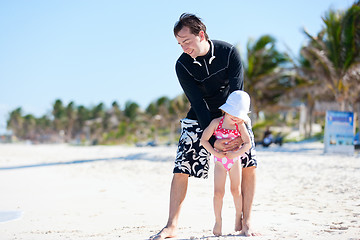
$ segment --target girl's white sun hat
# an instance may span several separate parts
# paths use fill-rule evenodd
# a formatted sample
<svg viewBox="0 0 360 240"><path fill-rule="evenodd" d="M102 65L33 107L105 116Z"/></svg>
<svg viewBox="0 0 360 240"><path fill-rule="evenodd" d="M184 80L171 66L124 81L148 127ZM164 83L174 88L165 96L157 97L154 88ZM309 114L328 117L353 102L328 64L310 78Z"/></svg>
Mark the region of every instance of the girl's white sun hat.
<svg viewBox="0 0 360 240"><path fill-rule="evenodd" d="M248 115L250 107L250 97L245 91L239 90L237 90L233 92L228 96L226 103L218 108L229 114L233 116L241 119L245 121L246 122L250 122L250 119Z"/></svg>

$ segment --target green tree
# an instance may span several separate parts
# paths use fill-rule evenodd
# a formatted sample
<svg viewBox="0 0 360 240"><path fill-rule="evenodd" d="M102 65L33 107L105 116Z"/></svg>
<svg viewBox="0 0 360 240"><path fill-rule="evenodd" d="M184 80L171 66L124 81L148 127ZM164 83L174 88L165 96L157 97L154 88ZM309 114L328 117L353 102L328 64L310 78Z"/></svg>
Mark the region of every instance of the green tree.
<svg viewBox="0 0 360 240"><path fill-rule="evenodd" d="M67 131L66 132L66 138L68 142L73 138L74 126L76 118L76 112L75 105L73 101L72 101L66 106L65 110L66 114L66 127Z"/></svg>
<svg viewBox="0 0 360 240"><path fill-rule="evenodd" d="M90 128L90 137L93 141L94 144L102 140L101 139L102 132L104 131L104 123L105 111L105 107L103 103L99 103L99 104L93 107L90 111L91 118L90 119L86 121L86 125Z"/></svg>
<svg viewBox="0 0 360 240"><path fill-rule="evenodd" d="M316 38L305 31L310 41L308 45L302 48L301 53L310 63L314 70L317 80L321 82L323 86L329 89L335 100L341 104L340 110L344 111L347 108L354 108L353 105L359 101L360 89L359 85L360 67L360 7L359 2L350 7L346 12L330 10L326 13L323 19L325 27Z"/></svg>
<svg viewBox="0 0 360 240"><path fill-rule="evenodd" d="M103 103L99 103L98 105L94 106L91 110L91 118L94 119L100 118L104 117L105 111L105 107Z"/></svg>
<svg viewBox="0 0 360 240"><path fill-rule="evenodd" d="M314 69L308 60L301 55L300 56L299 62L295 65L296 73L294 77L295 83L294 85L296 86L290 94L289 93L290 97L297 99L301 99L305 104L306 110L305 136L306 137L310 137L312 133L312 126L314 121L315 121L313 112L314 114L315 105L316 101L326 100L333 101L331 93L329 93L329 89L323 86L322 82L317 79L316 73Z"/></svg>
<svg viewBox="0 0 360 240"><path fill-rule="evenodd" d="M139 113L140 109L139 105L135 102L131 101L127 101L125 104L124 114L130 121L134 121L137 117Z"/></svg>
<svg viewBox="0 0 360 240"><path fill-rule="evenodd" d="M190 109L190 105L188 100L185 94L184 93L179 95L170 101L169 111L170 117L170 124L171 122L170 130L170 134L169 139L170 137L170 142L174 142L177 135L176 136L176 131L179 129L180 125L180 119L184 118L189 110Z"/></svg>
<svg viewBox="0 0 360 240"><path fill-rule="evenodd" d="M117 121L121 121L122 117L123 119L123 114L120 108L120 105L116 102L118 101L114 101L112 104L112 109L113 113L115 116Z"/></svg>
<svg viewBox="0 0 360 240"><path fill-rule="evenodd" d="M185 94L184 93L179 95L170 101L169 112L174 118L177 121L185 117L190 108L190 105L188 100Z"/></svg>
<svg viewBox="0 0 360 240"><path fill-rule="evenodd" d="M146 113L150 116L152 117L156 115L157 113L158 115L158 110L155 102L151 102L146 109Z"/></svg>
<svg viewBox="0 0 360 240"><path fill-rule="evenodd" d="M58 99L54 102L52 114L54 118L54 128L57 133L58 133L62 130L64 130L65 125L64 125L66 118L66 114L62 101L59 99Z"/></svg>
<svg viewBox="0 0 360 240"><path fill-rule="evenodd" d="M36 127L37 139L41 142L50 142L51 140L51 134L53 134L52 123L51 119L46 115L43 115L42 117L34 119L36 120Z"/></svg>
<svg viewBox="0 0 360 240"><path fill-rule="evenodd" d="M244 69L245 85L244 90L248 92L251 97L253 111L257 116L261 108L263 109L276 103L287 87L288 78L287 78L288 71L283 66L290 61L286 54L278 51L276 47L276 39L269 35L264 35L255 41L250 39L247 44L247 61L244 61L245 65Z"/></svg>
<svg viewBox="0 0 360 240"><path fill-rule="evenodd" d="M23 119L24 119L23 128L23 134L22 138L25 139L33 141L35 141L37 136L36 135L36 119L32 114L29 114L25 115Z"/></svg>
<svg viewBox="0 0 360 240"><path fill-rule="evenodd" d="M20 107L10 112L9 117L9 118L7 121L7 129L12 130L14 135L18 137L22 137L23 135L23 129L24 119L22 115L22 108Z"/></svg>
<svg viewBox="0 0 360 240"><path fill-rule="evenodd" d="M76 108L77 109L76 112L77 112L75 121L74 125L73 134L74 134L81 138L82 138L89 133L87 131L86 133L85 125L86 119L87 121L90 117L90 114L88 109L82 105L81 105ZM87 136L85 137L89 137L91 136Z"/></svg>

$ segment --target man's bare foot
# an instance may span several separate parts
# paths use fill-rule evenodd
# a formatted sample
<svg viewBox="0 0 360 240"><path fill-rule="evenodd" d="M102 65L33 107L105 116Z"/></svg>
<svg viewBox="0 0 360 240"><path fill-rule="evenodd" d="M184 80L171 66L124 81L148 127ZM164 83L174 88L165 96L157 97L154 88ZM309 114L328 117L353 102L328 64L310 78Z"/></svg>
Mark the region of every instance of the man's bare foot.
<svg viewBox="0 0 360 240"><path fill-rule="evenodd" d="M235 222L235 232L241 231L242 229L242 223L241 219L239 220L240 219L236 219Z"/></svg>
<svg viewBox="0 0 360 240"><path fill-rule="evenodd" d="M213 230L213 234L216 236L221 236L222 234L222 222L215 222L215 224Z"/></svg>
<svg viewBox="0 0 360 240"><path fill-rule="evenodd" d="M160 232L150 237L149 240L162 240L168 238L172 238L176 236L176 231L175 227L165 227L160 231L158 231Z"/></svg>
<svg viewBox="0 0 360 240"><path fill-rule="evenodd" d="M249 236L261 236L261 234L254 231L253 230L250 225L251 224L247 224L243 223L241 233L240 231L240 235L243 235L248 237Z"/></svg>

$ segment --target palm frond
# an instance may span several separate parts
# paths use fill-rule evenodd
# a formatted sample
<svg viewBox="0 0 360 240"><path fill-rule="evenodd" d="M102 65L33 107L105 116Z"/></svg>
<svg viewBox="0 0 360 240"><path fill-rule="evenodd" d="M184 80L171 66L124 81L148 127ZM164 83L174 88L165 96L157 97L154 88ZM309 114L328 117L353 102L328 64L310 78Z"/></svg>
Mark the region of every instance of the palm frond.
<svg viewBox="0 0 360 240"><path fill-rule="evenodd" d="M350 67L351 63L360 56L360 6L354 5L346 12L342 22L342 28L343 30L341 38L342 40L343 51L342 52L344 60L344 66L345 70Z"/></svg>

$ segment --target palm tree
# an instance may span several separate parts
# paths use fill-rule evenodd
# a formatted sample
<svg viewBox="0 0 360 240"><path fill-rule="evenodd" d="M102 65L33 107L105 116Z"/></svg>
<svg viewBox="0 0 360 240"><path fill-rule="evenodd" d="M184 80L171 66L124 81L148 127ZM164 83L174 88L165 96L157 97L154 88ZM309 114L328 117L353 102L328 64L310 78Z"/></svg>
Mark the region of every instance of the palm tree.
<svg viewBox="0 0 360 240"><path fill-rule="evenodd" d="M170 129L170 142L173 142L175 138L175 133L178 128L176 128L176 126L180 126L179 123L180 119L185 117L190 108L190 105L188 100L185 94L183 93L171 100L170 103L169 109L170 119L171 124Z"/></svg>
<svg viewBox="0 0 360 240"><path fill-rule="evenodd" d="M123 116L123 114L120 108L120 105L116 102L118 101L114 101L112 104L112 109L113 113L116 118L116 119L118 122L122 120Z"/></svg>
<svg viewBox="0 0 360 240"><path fill-rule="evenodd" d="M74 130L74 126L76 118L76 111L73 100L66 106L65 110L66 114L66 129L67 127L66 137L68 142L72 139Z"/></svg>
<svg viewBox="0 0 360 240"><path fill-rule="evenodd" d="M156 102L157 110L157 115L161 116L159 118L158 116L159 122L159 124L161 128L165 128L169 126L169 122L168 121L170 117L169 108L170 110L170 100L168 97L164 96L159 98L158 98Z"/></svg>
<svg viewBox="0 0 360 240"><path fill-rule="evenodd" d="M29 140L34 141L36 140L36 119L32 114L28 114L24 116L23 132L23 136L22 137Z"/></svg>
<svg viewBox="0 0 360 240"><path fill-rule="evenodd" d="M22 114L22 108L20 107L10 112L9 120L8 118L7 123L7 129L12 130L14 135L18 137L21 137L22 135L24 120Z"/></svg>
<svg viewBox="0 0 360 240"><path fill-rule="evenodd" d="M302 48L301 53L310 63L313 68L317 79L322 83L324 87L328 88L336 101L340 103L340 110L344 111L347 108L354 108L354 104L359 101L360 88L359 84L360 68L360 5L359 2L345 12L330 10L326 13L323 19L325 26L322 33L315 37L304 31L310 40L310 44Z"/></svg>
<svg viewBox="0 0 360 240"><path fill-rule="evenodd" d="M153 140L158 141L159 130L163 132L167 131L169 130L171 125L170 118L171 118L170 113L170 102L171 102L169 98L165 96L163 96L159 98L154 102L150 103L145 112L149 115L150 119L149 118L151 125L151 132L153 135Z"/></svg>
<svg viewBox="0 0 360 240"><path fill-rule="evenodd" d="M36 120L36 129L37 137L41 143L50 141L50 137L53 132L52 126L52 122L50 118L46 115L43 115L42 117L34 119Z"/></svg>
<svg viewBox="0 0 360 240"><path fill-rule="evenodd" d="M185 117L190 108L190 105L188 100L185 94L184 93L179 95L170 101L170 103L169 110L170 114L174 116L175 120L180 120L180 119Z"/></svg>
<svg viewBox="0 0 360 240"><path fill-rule="evenodd" d="M289 74L287 69L282 68L289 60L286 54L279 52L276 47L276 39L269 35L263 35L257 41L249 40L247 44L247 61L245 61L245 68L244 72L245 78L245 91L247 91L251 97L253 111L257 117L261 107L262 109L271 106L277 102L280 96L284 93L284 89L286 89L288 80L286 77Z"/></svg>
<svg viewBox="0 0 360 240"><path fill-rule="evenodd" d="M130 121L134 121L138 115L140 109L139 105L135 102L131 101L127 101L125 104L124 114Z"/></svg>
<svg viewBox="0 0 360 240"><path fill-rule="evenodd" d="M140 106L135 102L128 100L125 104L124 114L125 118L119 125L117 134L122 137L125 141L129 142L130 141L132 142L137 141L137 135L141 133L140 129L144 126L140 126L141 115Z"/></svg>
<svg viewBox="0 0 360 240"><path fill-rule="evenodd" d="M74 124L73 133L74 134L81 138L85 137L83 136L85 133L86 137L86 138L90 138L89 134L89 130L88 132L87 129L85 125L86 120L88 120L90 116L89 110L85 107L83 105L79 105L81 106L78 106L76 112L77 112L76 117Z"/></svg>
<svg viewBox="0 0 360 240"><path fill-rule="evenodd" d="M54 104L52 114L54 118L54 126L55 130L59 135L60 133L60 132L64 130L64 122L66 118L66 114L62 101L59 99L57 99Z"/></svg>
<svg viewBox="0 0 360 240"><path fill-rule="evenodd" d="M302 48L301 53L303 60L297 69L298 76L304 81L303 87L297 89L297 95L302 94L306 96L307 102L308 116L309 136L311 133L311 128L313 119L312 114L316 100L331 101L335 101L340 102L340 110L350 109L355 110L356 103L359 103L360 87L359 83L360 73L360 1L344 12L329 10L323 19L325 26L315 37L311 35L305 30L303 31L309 39L308 45ZM360 107L358 105L358 112Z"/></svg>
<svg viewBox="0 0 360 240"><path fill-rule="evenodd" d="M358 112L358 117L360 112L360 86L359 82L360 76L360 0L359 0L346 12L344 17L343 24L346 26L344 30L344 35L347 36L345 42L346 48L349 49L349 54L346 59L348 61L344 64L347 66L347 70L343 80L349 85L349 100L351 105L353 106L353 110ZM358 119L358 126L360 126L360 116Z"/></svg>
<svg viewBox="0 0 360 240"><path fill-rule="evenodd" d="M93 107L90 111L90 117L92 118L86 121L87 125L90 129L90 136L93 141L93 144L97 144L101 138L102 133L104 129L104 128L105 107L103 103L99 103L99 104Z"/></svg>
<svg viewBox="0 0 360 240"><path fill-rule="evenodd" d="M333 101L333 99L329 89L323 86L322 82L318 80L316 71L311 63L308 58L304 57L303 50L300 54L300 57L297 63L293 63L296 74L293 78L295 88L287 94L287 98L292 99L300 99L305 102L306 112L305 133L305 137L310 137L312 133L312 126L314 121L314 117L313 113L315 108L316 101L322 100L326 100ZM321 31L316 38L321 38L325 31ZM316 44L315 42L310 42L309 45Z"/></svg>

